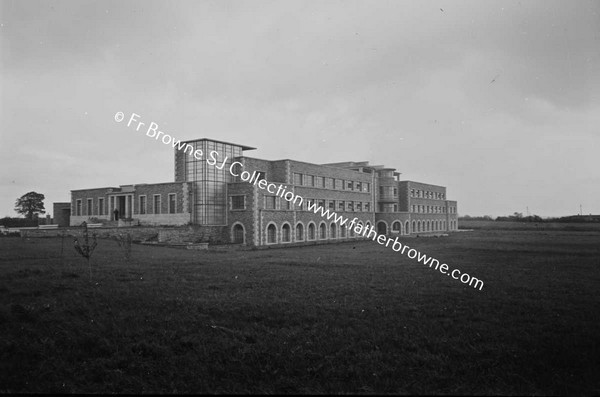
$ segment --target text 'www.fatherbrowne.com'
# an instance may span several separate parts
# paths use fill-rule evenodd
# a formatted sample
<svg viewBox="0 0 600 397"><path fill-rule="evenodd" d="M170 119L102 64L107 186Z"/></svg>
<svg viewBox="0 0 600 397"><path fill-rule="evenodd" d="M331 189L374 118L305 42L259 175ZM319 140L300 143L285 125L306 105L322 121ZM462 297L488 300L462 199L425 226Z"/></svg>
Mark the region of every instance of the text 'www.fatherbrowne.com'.
<svg viewBox="0 0 600 397"><path fill-rule="evenodd" d="M465 284L477 289L482 290L484 284L482 280L473 277L466 273L462 273L459 269L450 269L449 265L422 253L415 249L401 243L396 236L395 239L377 233L372 224L369 228L355 218L351 220L330 210L317 205L315 199L309 199L307 203L307 209L341 226L347 225L348 229L353 229L357 236L370 238L381 245L390 246L393 250L419 262ZM168 145L192 156L198 160L206 160L207 164L223 170L229 158L221 159L219 152L212 150L205 159L202 149L196 149L191 145L176 139L170 135L158 129L158 125L154 121L147 125L140 120L140 115L132 113L127 123L127 127L133 126L136 131L145 130L146 136L159 140ZM265 179L259 178L258 171L250 172L246 170L239 172L245 167L241 162L233 161L229 167L229 171L233 177L239 177L242 181L247 182L282 198L294 205L303 208L304 198L287 189L286 185L269 182ZM125 118L124 112L117 112L114 117L115 121L122 122Z"/></svg>

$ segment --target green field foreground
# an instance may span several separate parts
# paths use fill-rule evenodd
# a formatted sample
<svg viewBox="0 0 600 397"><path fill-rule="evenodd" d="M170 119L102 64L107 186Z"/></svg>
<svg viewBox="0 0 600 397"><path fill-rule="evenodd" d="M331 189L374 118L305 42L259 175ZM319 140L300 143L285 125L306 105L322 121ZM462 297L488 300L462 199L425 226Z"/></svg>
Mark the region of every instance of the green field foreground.
<svg viewBox="0 0 600 397"><path fill-rule="evenodd" d="M66 239L62 255L60 238L28 239L0 238L0 392L213 393L338 393L600 395L600 231L531 230L481 230L455 233L443 238L403 238L403 242L485 282L481 292L373 242L366 242L252 251L206 252L134 245L129 262L115 241L101 239L92 259L92 282L84 259L75 255L71 241Z"/></svg>
<svg viewBox="0 0 600 397"><path fill-rule="evenodd" d="M595 231L600 232L600 222L526 222L504 221L482 220L459 220L458 224L460 229L492 230L533 230L538 231L542 230L549 231Z"/></svg>

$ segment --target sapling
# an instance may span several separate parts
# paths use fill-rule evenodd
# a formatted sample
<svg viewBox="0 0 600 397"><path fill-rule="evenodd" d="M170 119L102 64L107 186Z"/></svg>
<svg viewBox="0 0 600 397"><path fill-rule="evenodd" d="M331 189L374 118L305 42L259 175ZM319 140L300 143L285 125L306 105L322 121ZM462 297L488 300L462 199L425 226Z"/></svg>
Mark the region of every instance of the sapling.
<svg viewBox="0 0 600 397"><path fill-rule="evenodd" d="M83 241L84 242L80 243L78 238L74 236L74 247L77 252L87 260L89 272L90 282L92 277L91 272L91 268L90 259L93 252L97 245L96 235L97 234L93 233L91 243L88 234L87 222L86 224L85 220L82 224L83 228Z"/></svg>
<svg viewBox="0 0 600 397"><path fill-rule="evenodd" d="M118 234L117 237L117 241L119 245L122 249L123 250L125 259L128 261L130 260L132 243L132 238L130 233L126 233L124 234Z"/></svg>

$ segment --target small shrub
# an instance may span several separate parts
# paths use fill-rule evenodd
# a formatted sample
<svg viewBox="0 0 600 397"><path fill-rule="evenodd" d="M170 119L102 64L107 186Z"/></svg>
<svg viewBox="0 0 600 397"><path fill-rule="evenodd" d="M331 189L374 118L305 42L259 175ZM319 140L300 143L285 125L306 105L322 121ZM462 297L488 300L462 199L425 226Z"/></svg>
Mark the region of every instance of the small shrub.
<svg viewBox="0 0 600 397"><path fill-rule="evenodd" d="M82 257L86 258L88 264L90 281L91 279L91 267L90 260L91 256L97 245L96 233L93 233L91 243L90 241L88 233L87 223L83 221L82 225L84 229L83 232L83 241L81 244L76 236L74 239L74 248Z"/></svg>
<svg viewBox="0 0 600 397"><path fill-rule="evenodd" d="M123 253L126 260L129 261L131 256L132 238L130 233L120 234L122 233L118 234L116 238L120 248L123 250Z"/></svg>

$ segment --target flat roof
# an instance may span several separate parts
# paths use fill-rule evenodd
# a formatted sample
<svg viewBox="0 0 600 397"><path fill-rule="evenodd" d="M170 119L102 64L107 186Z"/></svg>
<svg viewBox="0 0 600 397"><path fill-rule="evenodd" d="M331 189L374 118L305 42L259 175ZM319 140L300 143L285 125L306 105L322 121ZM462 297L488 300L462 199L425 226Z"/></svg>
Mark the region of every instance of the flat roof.
<svg viewBox="0 0 600 397"><path fill-rule="evenodd" d="M367 174L350 168L338 167L327 164L310 163L308 162L297 160L290 159L288 158L276 160L270 160L253 157L243 155L241 156L236 157L239 158L243 158L241 157L268 162L277 162L288 161L298 163L306 164L320 167L333 168L337 169L338 170L343 170L357 173L362 175L363 174Z"/></svg>
<svg viewBox="0 0 600 397"><path fill-rule="evenodd" d="M244 150L256 150L256 148L245 145L234 143L217 140L209 138L198 138L200 139L195 139L184 141L183 143L195 142L202 141L207 141L225 144L235 146L241 147L243 151Z"/></svg>
<svg viewBox="0 0 600 397"><path fill-rule="evenodd" d="M422 182L415 181L409 180L404 180L399 182L404 183L412 183L416 184L425 185L436 187L446 188L446 186L434 184Z"/></svg>

